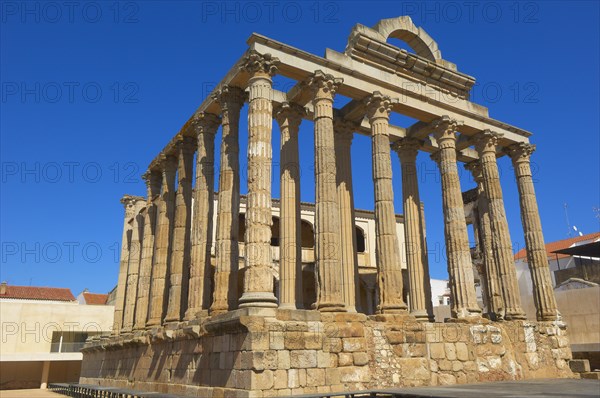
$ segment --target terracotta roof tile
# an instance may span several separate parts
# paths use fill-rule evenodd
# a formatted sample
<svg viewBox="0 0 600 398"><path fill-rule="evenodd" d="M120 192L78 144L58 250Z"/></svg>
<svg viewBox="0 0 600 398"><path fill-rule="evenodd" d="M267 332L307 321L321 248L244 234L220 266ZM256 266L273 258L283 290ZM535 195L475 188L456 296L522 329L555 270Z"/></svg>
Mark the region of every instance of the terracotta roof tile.
<svg viewBox="0 0 600 398"><path fill-rule="evenodd" d="M93 294L95 293L84 292L83 294L85 301L86 305L105 305L107 301L108 298L108 294Z"/></svg>
<svg viewBox="0 0 600 398"><path fill-rule="evenodd" d="M26 299L39 300L68 301L76 301L76 299L68 288L41 287L25 286L18 286L6 285L6 291L4 294L0 294L0 298Z"/></svg>
<svg viewBox="0 0 600 398"><path fill-rule="evenodd" d="M554 251L563 249L568 248L572 246L576 243L589 241L592 242L596 240L600 239L600 232L593 233L548 243L545 245L548 258L549 257L555 258L559 258L570 257L567 254L553 253ZM514 259L517 260L526 258L526 249L522 249L515 254Z"/></svg>

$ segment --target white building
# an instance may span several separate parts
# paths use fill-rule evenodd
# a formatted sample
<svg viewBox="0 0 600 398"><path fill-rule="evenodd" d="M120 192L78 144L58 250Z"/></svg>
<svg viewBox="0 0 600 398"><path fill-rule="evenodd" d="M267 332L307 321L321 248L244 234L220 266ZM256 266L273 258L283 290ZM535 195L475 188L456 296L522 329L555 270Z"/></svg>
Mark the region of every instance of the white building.
<svg viewBox="0 0 600 398"><path fill-rule="evenodd" d="M83 302L78 302L69 289L44 287L17 286L7 285L4 281L0 286L0 324L1 330L0 353L0 389L43 388L50 382L78 382L82 357L79 351L88 336L109 332L112 326L114 307L107 305L85 305L88 300L97 300L99 295L92 295L87 298L88 292L83 292L80 296Z"/></svg>

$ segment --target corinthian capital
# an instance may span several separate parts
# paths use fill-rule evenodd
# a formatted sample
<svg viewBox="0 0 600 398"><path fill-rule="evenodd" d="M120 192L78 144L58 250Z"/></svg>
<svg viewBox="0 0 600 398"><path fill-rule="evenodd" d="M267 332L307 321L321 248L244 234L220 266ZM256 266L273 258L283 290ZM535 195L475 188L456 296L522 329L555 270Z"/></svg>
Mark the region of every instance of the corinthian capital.
<svg viewBox="0 0 600 398"><path fill-rule="evenodd" d="M162 174L159 170L150 169L144 173L142 177L145 182L147 190L148 202L152 202L155 197L160 194Z"/></svg>
<svg viewBox="0 0 600 398"><path fill-rule="evenodd" d="M384 95L381 92L377 91L370 96L363 100L367 110L367 116L369 120L380 118L390 119L389 117L393 104L397 102L397 99L392 99L388 96Z"/></svg>
<svg viewBox="0 0 600 398"><path fill-rule="evenodd" d="M477 151L480 155L484 153L489 152L495 153L498 141L502 136L502 134L488 130L483 130L474 136L475 147Z"/></svg>
<svg viewBox="0 0 600 398"><path fill-rule="evenodd" d="M261 54L254 50L249 50L246 54L242 64L242 68L247 71L250 75L254 75L260 73L272 76L277 72L277 66L279 63L279 58L274 57L270 54Z"/></svg>
<svg viewBox="0 0 600 398"><path fill-rule="evenodd" d="M343 83L343 79L337 78L330 74L326 74L320 70L317 70L308 82L308 86L310 87L313 92L314 99L328 99L332 100L339 86Z"/></svg>
<svg viewBox="0 0 600 398"><path fill-rule="evenodd" d="M226 85L222 87L212 95L213 100L220 104L222 110L228 110L231 106L239 107L243 106L247 96L245 91L239 87L231 86Z"/></svg>
<svg viewBox="0 0 600 398"><path fill-rule="evenodd" d="M456 140L456 132L458 128L463 125L463 121L458 121L445 115L431 122L432 132L436 140L440 141L451 140Z"/></svg>
<svg viewBox="0 0 600 398"><path fill-rule="evenodd" d="M190 121L189 128L194 136L202 133L206 133L215 134L220 124L220 117L214 114L202 112L193 115Z"/></svg>
<svg viewBox="0 0 600 398"><path fill-rule="evenodd" d="M175 148L178 153L193 153L196 148L196 141L193 137L181 134L178 134L175 138Z"/></svg>
<svg viewBox="0 0 600 398"><path fill-rule="evenodd" d="M306 114L306 109L296 103L284 102L279 105L275 107L274 112L273 110L274 117L280 126L287 125L295 126L299 126L301 122Z"/></svg>
<svg viewBox="0 0 600 398"><path fill-rule="evenodd" d="M415 160L419 150L422 146L421 141L416 138L412 137L405 137L399 139L391 144L391 148L397 153L402 162L409 161L413 161Z"/></svg>
<svg viewBox="0 0 600 398"><path fill-rule="evenodd" d="M520 142L522 143L517 143L505 148L505 152L509 155L514 163L529 162L532 154L535 150L537 146L527 143Z"/></svg>

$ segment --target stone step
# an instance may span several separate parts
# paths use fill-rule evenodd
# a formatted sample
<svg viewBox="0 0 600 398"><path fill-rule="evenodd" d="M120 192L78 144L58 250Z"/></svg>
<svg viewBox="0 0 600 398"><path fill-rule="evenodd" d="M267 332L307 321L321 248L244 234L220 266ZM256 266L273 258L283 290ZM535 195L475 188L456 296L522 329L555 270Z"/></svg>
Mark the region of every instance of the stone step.
<svg viewBox="0 0 600 398"><path fill-rule="evenodd" d="M569 366L572 371L576 373L583 373L590 372L590 367L589 360L585 359L573 359L569 361Z"/></svg>
<svg viewBox="0 0 600 398"><path fill-rule="evenodd" d="M580 373L581 378L584 379L600 380L600 371L593 371L595 372L590 372Z"/></svg>

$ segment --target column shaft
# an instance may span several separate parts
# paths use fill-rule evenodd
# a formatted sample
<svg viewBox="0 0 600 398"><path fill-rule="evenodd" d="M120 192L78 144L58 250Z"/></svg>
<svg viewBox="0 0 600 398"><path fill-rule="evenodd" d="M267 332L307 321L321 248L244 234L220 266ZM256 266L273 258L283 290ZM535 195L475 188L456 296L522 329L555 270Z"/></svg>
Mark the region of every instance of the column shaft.
<svg viewBox="0 0 600 398"><path fill-rule="evenodd" d="M484 281L486 288L488 299L488 315L491 320L500 320L504 319L505 311L505 306L502 292L500 276L496 260L496 256L494 256L493 239L489 208L489 201L484 187L480 161L472 161L464 166L472 173L474 179L477 183L478 195L477 205L478 221L478 228L483 260L483 265L486 277Z"/></svg>
<svg viewBox="0 0 600 398"><path fill-rule="evenodd" d="M405 312L407 307L403 299L403 283L394 203L389 135L389 115L392 103L389 97L382 96L380 93L376 93L367 99L367 113L372 131L372 153L375 208L376 248L376 258L378 270L379 291L380 297L379 312L386 313Z"/></svg>
<svg viewBox="0 0 600 398"><path fill-rule="evenodd" d="M421 255L423 267L423 273L427 313L429 314L429 318L431 322L435 321L433 310L432 296L431 289L431 281L429 269L428 255L426 233L426 226L424 205L421 201L419 208L421 239Z"/></svg>
<svg viewBox="0 0 600 398"><path fill-rule="evenodd" d="M114 319L112 333L118 335L123 327L123 314L125 302L125 297L131 241L132 229L131 223L129 222L134 215L135 206L135 200L130 195L126 195L121 199L121 203L124 204L125 212L121 248L119 272L115 304Z"/></svg>
<svg viewBox="0 0 600 398"><path fill-rule="evenodd" d="M421 218L421 208L416 165L416 158L420 144L417 139L404 138L394 146L401 161L404 220L405 244L409 283L410 314L422 321L430 321L427 302L432 298L426 295L428 290L425 286L430 283L424 262L422 242L423 238Z"/></svg>
<svg viewBox="0 0 600 398"><path fill-rule="evenodd" d="M499 135L488 131L484 131L476 136L476 147L479 154L482 172L482 182L488 200L492 238L493 252L498 269L500 282L505 306L505 316L506 320L517 319L527 319L521 305L521 301L513 255L511 239L507 222L496 158L496 146Z"/></svg>
<svg viewBox="0 0 600 398"><path fill-rule="evenodd" d="M202 314L206 315L210 305L212 268L211 259L214 201L214 146L215 134L220 122L219 118L215 115L203 113L194 117L192 127L197 137L196 169L191 238L192 251L190 269L188 301L188 306L185 316L185 320L192 320Z"/></svg>
<svg viewBox="0 0 600 398"><path fill-rule="evenodd" d="M539 321L554 321L559 320L561 316L557 308L545 246L541 223L533 182L530 164L530 157L535 149L533 145L521 143L508 147L508 152L513 162L518 187L521 211L521 216L524 232L528 263L530 270L533 287L533 295Z"/></svg>
<svg viewBox="0 0 600 398"><path fill-rule="evenodd" d="M238 240L240 187L239 168L239 125L240 111L245 99L244 91L236 87L227 86L222 88L215 98L221 107L222 115L222 139L220 151L220 165L216 243L216 265L214 279L213 301L209 311L213 314L224 313L237 307L238 292L237 277L239 266L239 253Z"/></svg>
<svg viewBox="0 0 600 398"><path fill-rule="evenodd" d="M144 175L147 187L147 200L144 224L143 243L140 264L140 270L138 278L137 298L134 329L139 330L145 329L148 316L149 296L152 273L152 261L154 250L156 222L157 211L155 201L156 196L160 193L161 174L155 171L150 171Z"/></svg>
<svg viewBox="0 0 600 398"><path fill-rule="evenodd" d="M172 242L172 235L175 201L175 176L177 168L177 158L169 155L162 155L161 163L162 183L160 196L157 200L157 216L155 240L152 269L152 283L150 293L150 300L147 326L152 327L160 326L166 311L166 301L168 290L169 253Z"/></svg>
<svg viewBox="0 0 600 398"><path fill-rule="evenodd" d="M357 303L359 302L358 279L358 266L356 234L353 193L352 178L351 151L351 145L355 126L338 120L334 121L335 137L337 180L337 195L340 212L340 234L343 292L344 301L348 312L357 312Z"/></svg>
<svg viewBox="0 0 600 398"><path fill-rule="evenodd" d="M471 317L479 317L481 310L477 303L472 264L460 184L457 167L456 152L456 132L457 122L448 118L444 117L433 122L434 135L440 148L432 157L438 163L442 179L442 198L444 218L445 223L444 227L450 284L452 299L451 311L453 318L465 319Z"/></svg>
<svg viewBox="0 0 600 398"><path fill-rule="evenodd" d="M300 174L298 136L299 126L305 113L303 108L294 104L284 103L276 111L276 118L280 127L281 136L280 159L281 214L280 219L280 287L279 308L286 309L299 309L303 307L302 302L301 246Z"/></svg>
<svg viewBox="0 0 600 398"><path fill-rule="evenodd" d="M243 288L243 294L239 301L239 307L277 307L277 299L274 294L274 276L272 266L273 261L271 251L272 200L271 193L272 133L273 114L272 103L272 85L271 76L275 73L277 60L251 51L247 56L245 68L251 75L249 82L248 129L248 146L247 150L248 168L248 187L246 217L245 250L245 268Z"/></svg>
<svg viewBox="0 0 600 398"><path fill-rule="evenodd" d="M192 188L193 160L195 148L195 140L188 136L181 136L177 145L178 167L178 185L176 195L172 247L170 255L169 293L167 314L165 318L165 322L177 322L182 320L187 307L189 272L191 253L191 242L190 238L191 226Z"/></svg>
<svg viewBox="0 0 600 398"><path fill-rule="evenodd" d="M137 297L138 279L143 239L143 234L145 213L145 209L139 209L144 205L144 201L137 201L136 206L137 214L134 216L132 224L132 234L129 259L126 290L125 295L125 302L123 320L123 332L132 332L135 319L136 301Z"/></svg>
<svg viewBox="0 0 600 398"><path fill-rule="evenodd" d="M316 306L318 310L328 312L345 311L343 296L340 243L339 229L340 231L339 208L337 201L335 148L334 143L333 112L333 99L336 89L343 81L318 70L313 76L309 83L313 93L315 148L315 256L317 300Z"/></svg>

